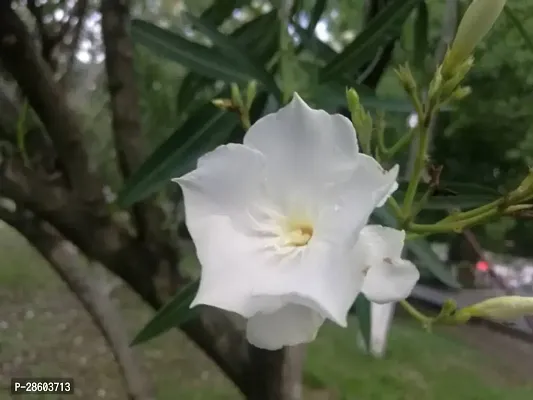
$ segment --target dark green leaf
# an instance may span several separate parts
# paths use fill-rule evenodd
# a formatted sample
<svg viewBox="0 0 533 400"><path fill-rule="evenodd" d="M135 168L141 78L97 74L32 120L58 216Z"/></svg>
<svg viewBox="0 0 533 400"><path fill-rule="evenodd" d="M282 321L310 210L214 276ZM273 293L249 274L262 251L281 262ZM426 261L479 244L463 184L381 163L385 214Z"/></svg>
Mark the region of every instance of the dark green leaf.
<svg viewBox="0 0 533 400"><path fill-rule="evenodd" d="M253 78L244 71L240 69L232 62L213 49L194 43L177 34L148 22L140 20L132 20L132 36L135 41L157 54L170 60L178 63L191 70L208 77L228 82L233 82L244 83Z"/></svg>
<svg viewBox="0 0 533 400"><path fill-rule="evenodd" d="M504 8L504 11L507 17L519 32L530 51L533 51L533 40L530 35L527 31L522 23L511 8L507 4Z"/></svg>
<svg viewBox="0 0 533 400"><path fill-rule="evenodd" d="M475 195L498 196L502 195L497 190L492 187L475 183L455 182L440 180L438 191L444 196L447 195L452 196L461 194L462 195ZM398 191L403 193L407 190L409 182L408 180L403 179L398 182L399 186ZM418 192L421 194L426 192L430 184L423 182L421 182L418 187Z"/></svg>
<svg viewBox="0 0 533 400"><path fill-rule="evenodd" d="M409 113L413 111L413 107L411 103L408 99L385 99L377 97L372 90L364 86L359 85L354 87L358 92L362 105L370 110L380 110L392 113ZM346 107L345 88L341 85L331 83L320 85L315 88L314 99L316 106L329 112L336 112L341 107Z"/></svg>
<svg viewBox="0 0 533 400"><path fill-rule="evenodd" d="M424 209L433 210L441 210L462 209L460 210L475 208L491 202L497 199L497 196L477 195L457 195L455 196L433 196L424 207Z"/></svg>
<svg viewBox="0 0 533 400"><path fill-rule="evenodd" d="M262 65L254 60L248 55L246 50L235 40L223 34L213 25L190 14L185 14L197 30L206 35L213 43L215 47L233 61L234 64L247 72L250 77L260 82L276 97L281 98L281 92L276 83L272 75L268 73Z"/></svg>
<svg viewBox="0 0 533 400"><path fill-rule="evenodd" d="M236 29L230 36L239 42L253 58L262 63L264 63L271 59L277 49L279 32L279 24L275 12L271 12L260 16ZM198 92L209 86L214 84L215 80L204 77L192 71L185 76L181 84L177 98L179 107L182 111L187 108Z"/></svg>
<svg viewBox="0 0 533 400"><path fill-rule="evenodd" d="M425 62L428 52L428 35L429 17L428 8L425 1L423 1L419 4L415 21L414 34L414 50L413 54L414 64L418 69L420 71L424 71L425 67Z"/></svg>
<svg viewBox="0 0 533 400"><path fill-rule="evenodd" d="M371 336L371 304L369 300L361 293L357 297L355 304L355 311L356 317L358 321L360 331L362 335L367 352L370 350Z"/></svg>
<svg viewBox="0 0 533 400"><path fill-rule="evenodd" d="M196 313L195 309L190 309L190 305L198 289L199 283L198 280L189 284L180 290L173 299L160 309L156 314L141 330L132 341L131 346L137 345L148 341L168 331L173 328L179 327L180 325L194 317Z"/></svg>
<svg viewBox="0 0 533 400"><path fill-rule="evenodd" d="M217 26L221 24L228 18L232 15L235 9L242 7L248 4L251 1L243 0L225 0L223 1L214 1L212 5L203 12L200 16L200 18L209 22L212 24Z"/></svg>
<svg viewBox="0 0 533 400"><path fill-rule="evenodd" d="M377 49L384 45L393 37L399 34L401 27L414 8L421 0L393 0L387 4L379 14L371 20L367 27L338 55L332 60L321 70L320 77L323 81L333 80L340 76L347 74L352 74L375 56Z"/></svg>
<svg viewBox="0 0 533 400"><path fill-rule="evenodd" d="M441 282L449 287L457 289L461 287L452 274L450 268L440 260L436 253L432 249L429 243L423 239L405 241L405 246L408 252L414 257L417 267L426 269ZM386 226L393 227L397 227L397 222L394 216L386 206L384 206L375 210L374 214L372 216L372 222Z"/></svg>
<svg viewBox="0 0 533 400"><path fill-rule="evenodd" d="M128 180L120 192L117 202L122 206L126 207L145 198L166 184L171 178L179 176L191 169L191 163L204 153L225 142L239 123L238 117L234 114L214 107L211 103L207 103L193 114L186 122L152 153L148 159Z"/></svg>

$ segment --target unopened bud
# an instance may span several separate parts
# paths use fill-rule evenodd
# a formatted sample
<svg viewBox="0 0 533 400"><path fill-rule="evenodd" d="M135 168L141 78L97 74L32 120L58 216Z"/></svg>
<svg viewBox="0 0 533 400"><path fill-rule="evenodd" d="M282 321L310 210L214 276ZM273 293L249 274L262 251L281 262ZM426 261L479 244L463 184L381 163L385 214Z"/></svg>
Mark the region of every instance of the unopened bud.
<svg viewBox="0 0 533 400"><path fill-rule="evenodd" d="M245 105L247 110L249 111L250 110L257 93L257 83L254 79L248 83L246 93L246 101Z"/></svg>
<svg viewBox="0 0 533 400"><path fill-rule="evenodd" d="M213 99L211 102L214 106L220 109L225 110L232 110L236 109L231 99L217 98L219 99Z"/></svg>
<svg viewBox="0 0 533 400"><path fill-rule="evenodd" d="M236 83L232 83L230 86L231 92L231 99L233 103L233 105L239 109L243 109L244 105L239 87Z"/></svg>
<svg viewBox="0 0 533 400"><path fill-rule="evenodd" d="M519 296L503 296L501 297L492 298L464 308L457 311L453 318L460 322L465 322L474 317L482 317L500 320L513 320L524 316L533 315L533 297Z"/></svg>
<svg viewBox="0 0 533 400"><path fill-rule="evenodd" d="M483 39L490 30L501 13L506 3L506 0L473 0L464 15L460 23L454 40L451 48L446 57L444 64L447 71L455 68L470 55L471 55L475 48Z"/></svg>
<svg viewBox="0 0 533 400"><path fill-rule="evenodd" d="M399 66L395 71L395 72L404 88L409 95L413 96L417 96L417 87L416 82L408 65L403 66Z"/></svg>
<svg viewBox="0 0 533 400"><path fill-rule="evenodd" d="M472 91L471 87L467 86L463 87L458 88L452 93L451 98L456 101L459 101L465 98L472 93Z"/></svg>

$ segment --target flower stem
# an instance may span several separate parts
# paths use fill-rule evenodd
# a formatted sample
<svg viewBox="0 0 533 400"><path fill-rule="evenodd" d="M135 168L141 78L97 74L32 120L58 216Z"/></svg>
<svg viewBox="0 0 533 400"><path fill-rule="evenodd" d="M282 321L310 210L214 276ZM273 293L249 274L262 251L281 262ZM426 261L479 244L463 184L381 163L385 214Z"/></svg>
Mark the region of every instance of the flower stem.
<svg viewBox="0 0 533 400"><path fill-rule="evenodd" d="M426 327L430 327L429 326L432 322L432 318L431 318L427 316L422 313L408 302L405 300L401 300L400 303L405 310L413 317L423 324L425 328Z"/></svg>

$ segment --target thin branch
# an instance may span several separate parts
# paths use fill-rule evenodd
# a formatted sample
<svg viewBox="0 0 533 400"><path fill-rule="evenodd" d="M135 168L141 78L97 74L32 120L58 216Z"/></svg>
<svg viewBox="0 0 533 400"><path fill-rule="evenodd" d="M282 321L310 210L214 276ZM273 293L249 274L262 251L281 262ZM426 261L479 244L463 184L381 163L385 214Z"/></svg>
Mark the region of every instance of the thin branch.
<svg viewBox="0 0 533 400"><path fill-rule="evenodd" d="M102 192L102 186L98 178L90 171L88 156L85 149L82 136L82 131L74 114L68 105L65 97L59 85L54 82L52 71L38 54L23 23L15 12L11 8L9 2L0 2L0 59L3 65L16 81L42 122L54 144L70 185L85 202L98 204L103 208L105 204Z"/></svg>
<svg viewBox="0 0 533 400"><path fill-rule="evenodd" d="M152 388L142 370L141 366L129 344L129 337L120 311L110 298L98 280L89 274L88 266L82 259L52 227L36 219L32 213L24 210L9 211L4 208L0 207L0 218L10 225L26 238L43 256L82 304L108 344L121 372L128 395L129 400L150 400L155 399Z"/></svg>

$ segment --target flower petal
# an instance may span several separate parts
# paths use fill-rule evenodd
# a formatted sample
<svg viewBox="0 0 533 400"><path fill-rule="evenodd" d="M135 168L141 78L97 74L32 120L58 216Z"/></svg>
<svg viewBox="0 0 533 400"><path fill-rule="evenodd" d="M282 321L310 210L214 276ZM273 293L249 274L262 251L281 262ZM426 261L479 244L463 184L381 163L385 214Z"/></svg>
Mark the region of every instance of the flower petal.
<svg viewBox="0 0 533 400"><path fill-rule="evenodd" d="M244 138L244 145L258 149L268 161L268 177L271 182L272 194L285 201L284 196L290 194L289 202L302 203L299 200L312 198L329 186L349 178L357 162L358 148L356 133L350 121L342 115L331 115L322 110L313 110L295 93L293 100L286 106L276 112L263 117L250 128ZM302 207L299 203L296 207Z"/></svg>
<svg viewBox="0 0 533 400"><path fill-rule="evenodd" d="M312 309L298 304L289 304L272 313L259 313L251 317L247 322L246 331L247 340L256 347L268 350L275 350L280 349L285 346L292 346L313 341L324 321L324 317Z"/></svg>
<svg viewBox="0 0 533 400"><path fill-rule="evenodd" d="M362 230L356 246L356 253L359 257L363 256L367 264L371 265L379 262L384 258L396 259L401 257L404 245L405 237L405 231L379 225L367 225Z"/></svg>
<svg viewBox="0 0 533 400"><path fill-rule="evenodd" d="M362 291L370 301L380 304L395 302L407 298L413 289L420 276L419 272L415 265L407 260L396 259L396 260L385 259L379 263L371 266L367 273L363 282Z"/></svg>
<svg viewBox="0 0 533 400"><path fill-rule="evenodd" d="M389 171L385 170L373 157L363 154L359 154L356 175L360 178L362 189L366 186L370 186L365 190L369 190L373 192L375 197L376 207L382 207L388 199L398 188L397 179L399 171L399 166L397 165L393 166Z"/></svg>
<svg viewBox="0 0 533 400"><path fill-rule="evenodd" d="M174 179L182 188L185 200L185 209L187 225L195 223L210 215L228 215L233 222L242 225L250 225L250 216L258 212L259 205L265 203L263 178L265 161L263 155L258 151L239 144L227 144L219 147L198 159L198 168L183 176Z"/></svg>

